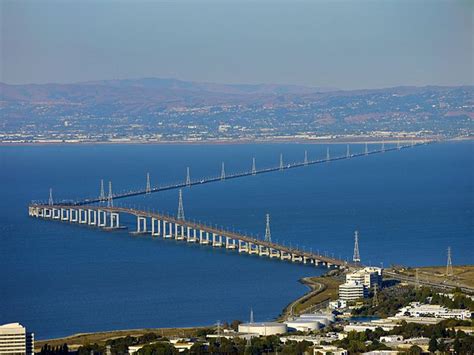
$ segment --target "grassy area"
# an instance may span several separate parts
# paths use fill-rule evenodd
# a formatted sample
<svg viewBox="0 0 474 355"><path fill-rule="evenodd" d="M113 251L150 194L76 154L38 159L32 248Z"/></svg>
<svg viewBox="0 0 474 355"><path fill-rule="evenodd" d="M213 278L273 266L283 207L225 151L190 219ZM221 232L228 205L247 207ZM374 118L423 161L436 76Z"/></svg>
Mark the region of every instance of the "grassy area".
<svg viewBox="0 0 474 355"><path fill-rule="evenodd" d="M286 319L291 315L297 315L309 310L317 305L330 300L334 300L338 298L338 287L343 281L333 277L310 277L300 280L305 284L311 288L311 291L290 304L285 308L279 320Z"/></svg>
<svg viewBox="0 0 474 355"><path fill-rule="evenodd" d="M148 333L153 332L166 337L179 336L184 337L195 336L198 330L203 329L208 327L195 327L193 328L153 328L139 329L125 330L91 333L81 333L62 338L35 341L35 351L39 351L43 345L47 343L52 346L57 346L66 343L70 349L76 349L83 345L96 343L99 344L104 344L107 340L129 336L140 336Z"/></svg>
<svg viewBox="0 0 474 355"><path fill-rule="evenodd" d="M419 275L419 279L422 280L438 282L444 282L455 285L470 287L474 287L474 265L467 265L463 266L453 266L453 271L454 275L448 278L446 276L446 266L428 267L422 267L418 268ZM415 277L416 272L416 268L411 268L403 271L402 273L408 276Z"/></svg>

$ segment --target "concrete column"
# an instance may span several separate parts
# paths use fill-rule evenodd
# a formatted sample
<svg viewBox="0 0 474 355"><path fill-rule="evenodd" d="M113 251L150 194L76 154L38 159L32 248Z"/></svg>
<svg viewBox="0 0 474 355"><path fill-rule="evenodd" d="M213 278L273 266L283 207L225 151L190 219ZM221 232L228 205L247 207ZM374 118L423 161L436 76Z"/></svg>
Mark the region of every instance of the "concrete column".
<svg viewBox="0 0 474 355"><path fill-rule="evenodd" d="M158 218L157 223L158 221L157 226L157 235L160 236L161 234L161 222Z"/></svg>
<svg viewBox="0 0 474 355"><path fill-rule="evenodd" d="M97 214L95 210L88 209L87 211L88 215L88 224L91 225L97 225Z"/></svg>
<svg viewBox="0 0 474 355"><path fill-rule="evenodd" d="M40 208L38 214L39 217L44 217L44 213L45 215L44 210L43 208L42 208Z"/></svg>
<svg viewBox="0 0 474 355"><path fill-rule="evenodd" d="M178 225L176 222L174 225L174 233L176 240L178 236Z"/></svg>
<svg viewBox="0 0 474 355"><path fill-rule="evenodd" d="M64 221L68 221L69 219L69 210L67 209L61 208L60 217L61 215L61 220Z"/></svg>
<svg viewBox="0 0 474 355"><path fill-rule="evenodd" d="M110 212L110 227L111 229L115 228L119 228L120 227L119 218L119 213L114 212Z"/></svg>
<svg viewBox="0 0 474 355"><path fill-rule="evenodd" d="M106 227L107 219L107 212L102 210L98 210L97 213L98 221L97 225L100 227Z"/></svg>
<svg viewBox="0 0 474 355"><path fill-rule="evenodd" d="M74 222L77 223L78 221L78 210L76 209L70 209L70 222Z"/></svg>
<svg viewBox="0 0 474 355"><path fill-rule="evenodd" d="M53 208L52 213L52 218L55 219L60 219L60 210L56 208Z"/></svg>

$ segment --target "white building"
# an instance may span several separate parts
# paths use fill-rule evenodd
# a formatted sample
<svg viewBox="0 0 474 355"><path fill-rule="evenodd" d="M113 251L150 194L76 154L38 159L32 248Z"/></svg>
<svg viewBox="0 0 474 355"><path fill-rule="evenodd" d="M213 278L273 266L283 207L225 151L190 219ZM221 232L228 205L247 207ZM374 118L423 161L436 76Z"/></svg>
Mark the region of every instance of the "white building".
<svg viewBox="0 0 474 355"><path fill-rule="evenodd" d="M348 281L345 283L340 285L339 288L339 299L345 301L354 301L363 298L367 297L367 290L365 286L361 283L354 281Z"/></svg>
<svg viewBox="0 0 474 355"><path fill-rule="evenodd" d="M238 329L239 333L244 333L257 334L261 336L267 336L272 335L283 334L287 332L287 325L283 323L271 322L263 322L261 323L247 323L239 324Z"/></svg>
<svg viewBox="0 0 474 355"><path fill-rule="evenodd" d="M449 309L445 307L438 305L422 304L418 302L411 302L408 306L400 308L399 312L395 315L400 317L404 316L413 317L428 317L443 318L447 319L451 318L463 320L467 320L471 319L472 312L468 310L464 309Z"/></svg>
<svg viewBox="0 0 474 355"><path fill-rule="evenodd" d="M19 323L10 323L8 324L0 325L0 355L12 354L10 355L19 354L25 354L29 355L34 354L34 334L26 331L26 328Z"/></svg>
<svg viewBox="0 0 474 355"><path fill-rule="evenodd" d="M355 272L346 274L346 282L354 281L358 283L363 284L366 288L370 289L376 285L380 288L382 284L382 269L375 267L366 267Z"/></svg>

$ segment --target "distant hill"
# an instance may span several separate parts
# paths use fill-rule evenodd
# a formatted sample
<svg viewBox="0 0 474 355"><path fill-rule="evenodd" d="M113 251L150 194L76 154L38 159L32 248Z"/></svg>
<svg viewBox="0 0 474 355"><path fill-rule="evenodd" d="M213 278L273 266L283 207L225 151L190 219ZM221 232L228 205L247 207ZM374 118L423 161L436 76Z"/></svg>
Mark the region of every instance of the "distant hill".
<svg viewBox="0 0 474 355"><path fill-rule="evenodd" d="M159 103L166 106L174 106L204 104L215 104L245 102L283 95L305 95L331 91L335 90L330 88L321 88L292 85L264 84L225 84L192 82L173 79L149 78L141 79L109 80L67 84L36 84L12 85L0 83L1 101L22 101L30 103L83 103L91 104L92 102L101 103L115 102L124 104L129 103Z"/></svg>

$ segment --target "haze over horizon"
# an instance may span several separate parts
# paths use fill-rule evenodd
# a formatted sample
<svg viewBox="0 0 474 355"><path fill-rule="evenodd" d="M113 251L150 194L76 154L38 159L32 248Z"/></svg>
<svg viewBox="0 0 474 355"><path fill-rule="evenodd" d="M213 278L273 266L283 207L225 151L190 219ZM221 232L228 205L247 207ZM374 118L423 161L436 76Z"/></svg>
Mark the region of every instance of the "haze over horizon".
<svg viewBox="0 0 474 355"><path fill-rule="evenodd" d="M342 90L435 85L452 86L473 84L473 5L467 1L450 2L434 1L427 6L425 1L348 2L268 1L208 1L144 2L136 3L116 1L90 2L83 3L54 1L18 1L2 0L1 5L1 60L0 81L11 84L74 83L88 81L158 77L197 82L232 84L279 84L337 88Z"/></svg>

